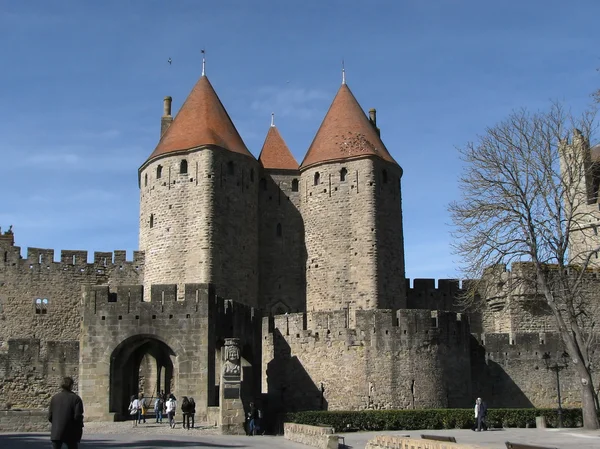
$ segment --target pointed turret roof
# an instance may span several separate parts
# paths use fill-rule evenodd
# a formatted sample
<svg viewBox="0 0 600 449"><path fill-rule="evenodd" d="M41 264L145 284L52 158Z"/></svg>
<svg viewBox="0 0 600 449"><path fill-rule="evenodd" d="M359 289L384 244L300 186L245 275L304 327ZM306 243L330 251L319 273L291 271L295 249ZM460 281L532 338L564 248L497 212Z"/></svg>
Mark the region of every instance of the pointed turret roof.
<svg viewBox="0 0 600 449"><path fill-rule="evenodd" d="M364 156L377 156L389 162L397 164L384 145L374 127L367 117L347 85L343 83L336 95L300 167L303 168L326 161L340 160Z"/></svg>
<svg viewBox="0 0 600 449"><path fill-rule="evenodd" d="M208 79L203 74L194 87L166 132L162 136L156 148L148 160L167 153L191 149L206 145L214 145L230 151L253 157L247 148Z"/></svg>
<svg viewBox="0 0 600 449"><path fill-rule="evenodd" d="M272 125L268 132L259 157L259 161L265 169L298 170L299 166L298 164L276 127Z"/></svg>

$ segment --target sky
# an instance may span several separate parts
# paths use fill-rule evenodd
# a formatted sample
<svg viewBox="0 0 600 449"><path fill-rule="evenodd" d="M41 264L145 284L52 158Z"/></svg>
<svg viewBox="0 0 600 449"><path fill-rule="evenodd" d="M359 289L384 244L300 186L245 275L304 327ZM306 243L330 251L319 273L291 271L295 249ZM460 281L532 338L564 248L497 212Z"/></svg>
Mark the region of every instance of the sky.
<svg viewBox="0 0 600 449"><path fill-rule="evenodd" d="M127 250L129 260L138 246L139 198L137 170L158 144L163 97L172 96L175 113L201 74L201 49L206 49L206 73L249 149L258 158L274 111L276 125L297 160L301 162L341 82L341 60L345 61L347 83L364 110L377 107L377 120L385 146L403 168L402 195L406 272L408 278L460 278L458 255L452 254L448 203L460 199L457 181L462 169L457 150L517 109L545 110L553 100L563 101L576 113L592 105L591 93L600 86L597 20L600 4L597 0L507 0L499 1L463 0L344 0L226 0L214 1L184 0L22 1L0 0L0 225L4 232L11 224L25 257L25 247L54 248L57 261L63 248L96 251Z"/></svg>

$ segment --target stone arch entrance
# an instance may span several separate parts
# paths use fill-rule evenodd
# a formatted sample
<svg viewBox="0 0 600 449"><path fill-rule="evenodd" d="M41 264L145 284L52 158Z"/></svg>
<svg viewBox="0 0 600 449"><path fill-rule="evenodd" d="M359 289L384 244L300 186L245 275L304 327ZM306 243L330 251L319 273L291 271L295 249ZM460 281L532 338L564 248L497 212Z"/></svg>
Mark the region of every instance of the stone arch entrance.
<svg viewBox="0 0 600 449"><path fill-rule="evenodd" d="M175 367L174 363L175 353L167 344L152 335L139 334L128 338L121 342L113 351L110 358L110 391L109 410L116 414L117 418L127 417L129 404L131 395L137 395L142 392L147 399L156 398L158 392L163 391L167 393L172 391L175 375L174 371Z"/></svg>

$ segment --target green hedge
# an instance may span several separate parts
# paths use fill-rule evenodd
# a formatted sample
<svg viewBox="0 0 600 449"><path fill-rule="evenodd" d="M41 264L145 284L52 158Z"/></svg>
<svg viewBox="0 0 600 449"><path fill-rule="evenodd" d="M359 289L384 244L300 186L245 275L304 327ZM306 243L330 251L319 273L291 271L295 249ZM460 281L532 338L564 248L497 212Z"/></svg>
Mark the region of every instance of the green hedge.
<svg viewBox="0 0 600 449"><path fill-rule="evenodd" d="M355 411L310 411L291 413L286 414L284 421L310 425L325 425L334 427L336 432L349 431L415 430L420 429L466 429L474 427L475 423L472 409L427 409L423 410L377 410ZM549 427L558 427L557 409L536 409L488 409L487 425L492 428L515 427L535 427L535 416L545 416ZM563 427L582 427L582 416L581 409L563 409Z"/></svg>

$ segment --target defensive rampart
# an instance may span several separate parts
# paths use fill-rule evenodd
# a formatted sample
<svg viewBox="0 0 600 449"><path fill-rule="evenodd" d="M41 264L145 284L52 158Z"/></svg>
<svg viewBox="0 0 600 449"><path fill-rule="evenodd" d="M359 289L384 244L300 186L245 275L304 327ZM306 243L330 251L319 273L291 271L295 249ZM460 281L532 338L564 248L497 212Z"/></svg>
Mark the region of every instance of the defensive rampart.
<svg viewBox="0 0 600 449"><path fill-rule="evenodd" d="M312 409L370 409L445 407L460 407L470 402L469 327L461 315L450 312L422 310L379 310L363 311L344 310L328 312L311 312L263 318L263 387L263 393L268 393L270 406L288 411Z"/></svg>
<svg viewBox="0 0 600 449"><path fill-rule="evenodd" d="M41 344L39 339L30 339L12 339L7 341L7 349L0 353L0 395L0 410L16 409L47 409L51 396L61 390L59 387L64 376L71 376L77 381L78 377L79 355L79 342L59 342L51 341Z"/></svg>

